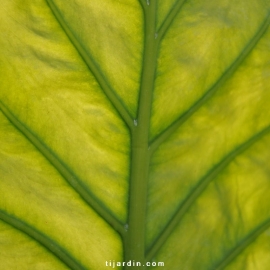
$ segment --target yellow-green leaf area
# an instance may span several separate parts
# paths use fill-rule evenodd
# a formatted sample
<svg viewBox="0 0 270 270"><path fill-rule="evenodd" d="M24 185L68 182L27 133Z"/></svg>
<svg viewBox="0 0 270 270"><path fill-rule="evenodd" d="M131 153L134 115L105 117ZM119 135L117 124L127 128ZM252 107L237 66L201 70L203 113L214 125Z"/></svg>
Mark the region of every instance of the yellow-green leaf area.
<svg viewBox="0 0 270 270"><path fill-rule="evenodd" d="M22 123L27 128L37 135L50 150L57 154L77 177L81 179L104 204L121 219L124 220L126 215L127 186L128 162L127 158L129 151L128 146L129 138L125 127L118 118L92 75L52 15L46 3L30 2L26 7L28 11L16 17L16 22L10 22L4 31L10 33L11 29L19 34L9 40L2 40L3 44L8 50L4 57L3 61L5 68L2 75L6 78L1 93L1 97L5 104ZM40 19L39 27L32 23L29 30L29 23ZM23 110L21 104L26 102L27 110ZM24 46L19 45L21 39L26 42ZM47 125L40 121L41 118L46 119ZM15 51L9 56L10 47ZM6 8L12 8L11 4ZM10 56L13 60L10 64ZM46 24L51 21L50 26ZM100 128L96 129L99 124ZM84 147L80 147L83 143Z"/></svg>
<svg viewBox="0 0 270 270"><path fill-rule="evenodd" d="M240 254L235 263L227 269L238 269L234 266L242 264L240 269L244 269L243 264L249 269L260 269L268 259L262 255L265 254L265 240L268 236L270 222L269 217L269 203L267 199L270 191L269 180L269 171L265 169L265 162L269 157L269 152L266 148L270 139L268 134L262 140L254 144L231 162L229 166L216 177L193 205L191 209L183 219L181 224L171 236L170 239L161 251L157 259L168 256L172 268L179 263L184 262L183 268L190 269L194 268L203 269L223 269L226 265L230 255L235 255ZM174 246L176 251L183 245L188 248L184 250L172 262L172 251ZM213 250L209 253L209 246L215 246L220 248ZM194 260L194 253L201 257L200 261ZM262 246L259 245L255 252L254 248L259 242L263 242ZM256 258L257 256L261 258L263 265L259 263ZM253 243L256 234L261 236ZM220 259L213 261L213 256ZM180 244L178 236L182 239ZM266 199L262 203L262 198ZM252 249L254 253L249 253Z"/></svg>
<svg viewBox="0 0 270 270"><path fill-rule="evenodd" d="M158 60L157 77L154 95L152 122L152 130L151 135L154 137L156 133L163 131L167 126L177 120L179 116L187 111L198 100L208 93L223 76L228 76L227 73L237 61L240 56L244 57L252 40L260 30L268 13L269 5L263 1L237 1L233 8L230 7L231 3L228 1L209 1L205 3L198 1L188 1L184 5L171 25L165 37L162 41ZM159 108L166 108L165 112Z"/></svg>
<svg viewBox="0 0 270 270"><path fill-rule="evenodd" d="M71 256L76 257L85 265L92 265L92 267L98 264L102 265L103 259L106 256L113 257L117 254L121 254L121 245L118 237L104 221L90 208L85 203L70 187L45 158L41 155L36 150L1 114L1 140L4 146L1 150L1 170L2 168L1 189L2 194L0 201L1 208L6 214L17 218L28 224L29 228L44 233L48 239L48 243L56 243L64 248ZM103 236L111 238L111 247L105 242L102 243ZM95 249L96 244L100 246L100 250ZM91 251L91 261L87 254ZM80 243L79 247L76 243Z"/></svg>
<svg viewBox="0 0 270 270"><path fill-rule="evenodd" d="M82 45L104 75L104 79L108 82L118 95L129 111L135 117L137 108L139 85L143 47L143 28L142 21L143 15L138 1L115 1L111 0L99 1L90 1L85 0L81 1L69 1L68 5L62 1L54 1L57 9L61 10L61 15L69 28L76 38Z"/></svg>
<svg viewBox="0 0 270 270"><path fill-rule="evenodd" d="M11 227L1 222L0 225L0 231L1 253L0 252L1 260L1 269L19 269L26 270L30 268L33 269L45 270L48 269L57 270L55 269L63 270L67 270L68 268L58 260L39 245L37 243ZM13 259L16 258L16 260Z"/></svg>
<svg viewBox="0 0 270 270"><path fill-rule="evenodd" d="M270 66L268 64L269 51L266 49L269 38L269 32L267 32L247 59L243 63L235 73L233 77L226 82L212 98L207 102L185 123L160 147L153 158L152 165L152 172L150 175L150 207L149 214L149 237L162 226L162 221L157 222L160 214L165 212L169 216L176 211L179 206L179 198L184 201L187 196L201 180L206 172L211 170L213 164L217 164L221 160L223 156L229 153L242 143L250 139L255 132L259 132L269 126L270 115L268 110L270 97L267 88L269 81L268 75ZM261 67L263 64L265 68L262 73L259 68L253 68L257 66ZM176 194L168 198L166 194ZM194 159L197 162L194 168ZM191 149L196 149L196 151L191 151ZM171 212L167 211L171 208ZM198 152L201 153L198 157Z"/></svg>
<svg viewBox="0 0 270 270"><path fill-rule="evenodd" d="M160 265L167 270L263 270L269 268L269 234L270 220L268 199L270 190L269 148L270 144L270 50L270 3L266 0L229 1L167 0L106 0L102 1L72 0L4 0L0 13L0 241L0 270L37 269L105 270L111 268L126 270L140 270L153 269Z"/></svg>
<svg viewBox="0 0 270 270"><path fill-rule="evenodd" d="M177 4L178 5L180 4L177 2L183 2L185 1L168 0L166 1L158 0L158 4L157 19L157 28L160 28L164 20L169 13L173 11L174 7L175 9Z"/></svg>

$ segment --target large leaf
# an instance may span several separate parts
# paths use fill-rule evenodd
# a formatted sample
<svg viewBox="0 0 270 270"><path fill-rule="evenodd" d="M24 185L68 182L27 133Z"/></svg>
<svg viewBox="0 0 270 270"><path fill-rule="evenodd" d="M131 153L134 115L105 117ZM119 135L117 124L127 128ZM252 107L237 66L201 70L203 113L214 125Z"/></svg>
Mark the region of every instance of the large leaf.
<svg viewBox="0 0 270 270"><path fill-rule="evenodd" d="M270 164L270 59L269 0L140 0L2 0L1 5L1 27L0 158L0 270L55 269L108 269L113 262L164 262L164 269L197 269L262 270L270 268ZM125 269L144 269L136 266Z"/></svg>

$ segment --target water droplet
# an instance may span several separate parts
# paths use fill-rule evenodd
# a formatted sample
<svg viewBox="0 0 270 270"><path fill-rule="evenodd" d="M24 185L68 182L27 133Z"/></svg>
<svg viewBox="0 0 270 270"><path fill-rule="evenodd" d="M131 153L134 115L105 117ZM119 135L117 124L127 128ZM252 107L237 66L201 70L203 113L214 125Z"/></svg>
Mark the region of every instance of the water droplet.
<svg viewBox="0 0 270 270"><path fill-rule="evenodd" d="M147 2L147 5L150 5L150 0L145 1Z"/></svg>
<svg viewBox="0 0 270 270"><path fill-rule="evenodd" d="M134 119L134 126L137 126L138 124L138 123L137 119Z"/></svg>
<svg viewBox="0 0 270 270"><path fill-rule="evenodd" d="M155 33L155 39L157 39L158 35L158 33Z"/></svg>
<svg viewBox="0 0 270 270"><path fill-rule="evenodd" d="M124 227L125 231L128 231L128 224L125 224Z"/></svg>

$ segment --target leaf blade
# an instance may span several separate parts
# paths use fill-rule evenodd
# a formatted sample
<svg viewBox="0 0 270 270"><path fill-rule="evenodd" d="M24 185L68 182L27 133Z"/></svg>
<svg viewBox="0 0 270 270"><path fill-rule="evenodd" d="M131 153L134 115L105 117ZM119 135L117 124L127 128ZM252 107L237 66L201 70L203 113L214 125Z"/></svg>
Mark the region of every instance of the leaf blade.
<svg viewBox="0 0 270 270"><path fill-rule="evenodd" d="M269 219L267 201L260 205L259 200L268 196L268 135L249 141L254 136L269 125L269 49L269 33L268 24L269 4L267 0L229 2L225 0L203 2L195 0L185 1L117 1L107 0L101 1L72 0L66 3L61 0L28 0L23 4L18 0L4 1L1 24L1 91L2 112L16 125L11 125L1 112L0 117L1 158L0 167L0 210L41 232L88 269L106 269L105 261L133 259L144 261L145 250L151 250L146 259L165 261L165 269L210 269L220 266L230 269L260 269L270 263L266 256L268 233L267 226L260 226ZM80 182L79 187L67 185L65 181L76 177ZM24 135L35 144L25 140ZM139 232L129 237L138 228ZM14 251L19 257L19 248ZM157 244L153 244L161 234ZM249 262L254 254L254 262ZM33 145L42 150L37 151Z"/></svg>

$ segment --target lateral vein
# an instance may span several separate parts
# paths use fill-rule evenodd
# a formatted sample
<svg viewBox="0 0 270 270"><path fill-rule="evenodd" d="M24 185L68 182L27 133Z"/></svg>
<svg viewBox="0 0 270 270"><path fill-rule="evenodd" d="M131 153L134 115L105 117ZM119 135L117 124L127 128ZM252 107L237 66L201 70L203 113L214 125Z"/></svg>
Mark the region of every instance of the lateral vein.
<svg viewBox="0 0 270 270"><path fill-rule="evenodd" d="M84 183L58 158L40 139L12 114L12 113L0 100L0 109L7 118L19 132L23 134L24 136L42 155L62 176L66 181L80 196L89 206L95 210L98 215L99 215L112 227L122 236L124 232L124 225L112 215L100 201L95 197Z"/></svg>
<svg viewBox="0 0 270 270"><path fill-rule="evenodd" d="M213 270L221 270L225 268L238 256L249 246L263 233L270 227L270 219L269 219L263 223L256 228L253 232L248 235L241 241L232 249L231 249L225 257L221 260L219 264L214 267Z"/></svg>
<svg viewBox="0 0 270 270"><path fill-rule="evenodd" d="M171 25L178 14L182 8L184 4L187 0L178 0L180 1L176 1L175 5L172 7L169 13L158 30L157 32L158 34L157 41L160 42L163 38Z"/></svg>
<svg viewBox="0 0 270 270"><path fill-rule="evenodd" d="M184 216L197 199L203 192L206 189L210 182L214 180L234 159L248 149L257 142L270 132L270 125L255 135L235 149L226 156L203 177L201 179L198 184L191 192L180 206L172 218L156 240L149 249L147 253L147 260L151 260L159 250L169 237L173 231L179 224Z"/></svg>
<svg viewBox="0 0 270 270"><path fill-rule="evenodd" d="M185 112L169 126L162 132L153 139L150 144L151 153L153 153L159 146L161 144L169 137L183 124L196 112L208 101L227 80L235 73L238 68L248 56L256 46L263 36L268 28L270 21L270 15L268 15L257 32L231 65L229 67L213 85L210 89Z"/></svg>
<svg viewBox="0 0 270 270"><path fill-rule="evenodd" d="M4 211L0 209L0 220L1 220L12 227L20 231L25 234L38 243L47 249L50 253L56 257L61 261L68 267L73 270L86 270L86 268L80 264L77 260L57 243L51 239L47 236L43 234L39 231L16 217L12 216Z"/></svg>
<svg viewBox="0 0 270 270"><path fill-rule="evenodd" d="M108 99L129 128L132 130L133 128L133 120L130 114L123 104L122 102L103 75L100 69L90 54L84 47L67 24L56 6L52 0L46 0L47 3L54 16L70 41L73 46L77 51L88 68L93 75Z"/></svg>

